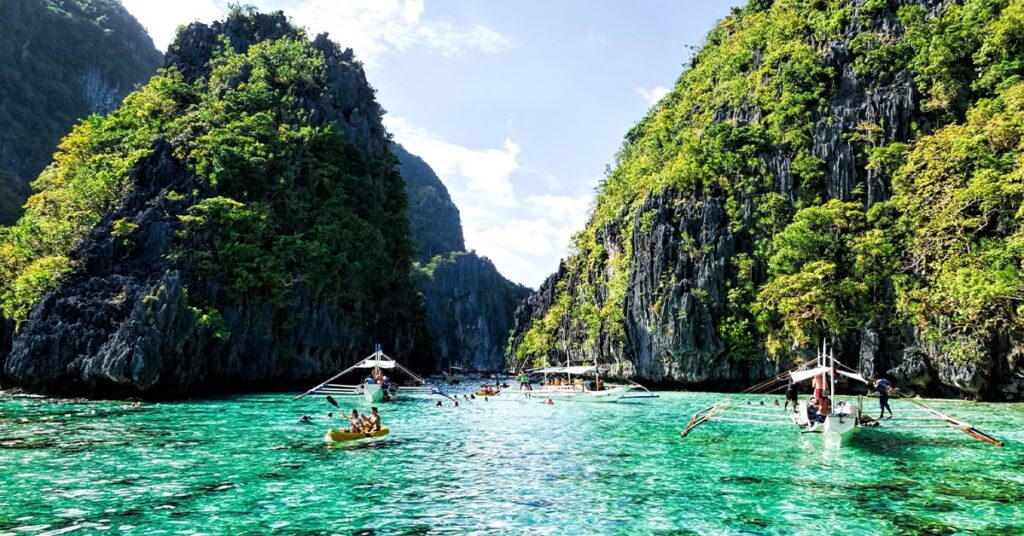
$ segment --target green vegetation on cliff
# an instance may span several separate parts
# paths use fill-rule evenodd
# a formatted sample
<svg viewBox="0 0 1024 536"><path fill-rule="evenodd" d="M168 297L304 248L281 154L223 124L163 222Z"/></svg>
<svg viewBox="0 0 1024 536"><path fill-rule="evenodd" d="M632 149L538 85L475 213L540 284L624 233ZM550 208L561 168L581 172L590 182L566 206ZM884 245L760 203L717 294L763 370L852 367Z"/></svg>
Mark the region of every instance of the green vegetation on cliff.
<svg viewBox="0 0 1024 536"><path fill-rule="evenodd" d="M96 225L134 188L133 170L161 143L170 143L173 156L196 175L199 189L163 192L168 203L184 203L185 208L177 218L172 261L204 281L217 283L216 302L232 305L270 303L285 312L298 297L339 307L353 324L372 328L380 309L419 312L410 273L412 246L405 214L406 198L393 155L387 149L375 155L358 151L335 123L312 119L333 98L322 46L308 42L300 30L290 30L282 38L258 42L239 52L224 37L209 65L209 75L190 82L174 67L163 70L108 117L92 116L80 123L62 142L53 162L33 185L36 192L28 201L26 214L12 227L0 229L0 302L4 315L21 323L44 294L58 286L75 264L72 253ZM237 8L227 23L258 25L265 16ZM121 219L112 225L113 233L131 245L134 227ZM372 100L359 104L365 113L379 115L379 107ZM286 328L289 320L282 316L276 328Z"/></svg>
<svg viewBox="0 0 1024 536"><path fill-rule="evenodd" d="M12 223L21 214L21 206L29 192L28 184L49 162L58 142L76 121L93 113L108 113L117 107L125 95L147 80L157 70L162 58L143 28L116 0L10 0L0 3L0 99L0 196L0 223Z"/></svg>
<svg viewBox="0 0 1024 536"><path fill-rule="evenodd" d="M726 357L742 360L766 354L784 360L824 335L846 336L873 322L892 327L908 322L942 344L954 361L978 360L996 337L1024 335L1021 226L1024 222L1021 188L1024 0L967 0L936 10L884 1L805 0L754 0L718 23L673 90L627 134L614 166L600 185L595 209L588 226L575 237L575 252L566 262L566 275L556 282L550 306L521 329L514 356L522 360L541 359L552 351L587 353L595 339L621 341L628 328L626 297L635 275L651 268L633 264L635 237L649 234L655 213L641 210L652 197L668 190L680 210L721 205L735 254L727 254L725 290L719 297L695 286L683 290L710 313ZM819 158L835 116L854 90L870 92L891 87L910 77L912 120L901 133L882 120L847 127L838 140L850 146L856 175L839 183L838 163ZM713 244L695 248L696 238L685 233L677 239L685 256L696 261L715 252ZM650 316L662 315L662 300L678 286L671 276L658 281Z"/></svg>

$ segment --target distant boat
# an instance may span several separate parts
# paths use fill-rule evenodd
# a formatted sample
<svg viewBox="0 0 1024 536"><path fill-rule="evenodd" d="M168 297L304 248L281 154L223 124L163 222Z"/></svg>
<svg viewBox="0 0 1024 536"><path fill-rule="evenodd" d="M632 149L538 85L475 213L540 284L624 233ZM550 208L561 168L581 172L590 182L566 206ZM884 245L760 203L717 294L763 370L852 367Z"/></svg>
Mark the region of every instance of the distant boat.
<svg viewBox="0 0 1024 536"><path fill-rule="evenodd" d="M449 364L448 370L442 373L444 378L445 382L451 385L455 385L460 383L466 379L466 375L463 373L464 369L462 367Z"/></svg>
<svg viewBox="0 0 1024 536"><path fill-rule="evenodd" d="M378 343L374 353L357 363L293 399L297 400L306 396L316 394L347 396L361 396L370 403L386 402L396 400L403 394L429 394L430 390L423 379L384 353ZM399 372L411 379L415 385L411 386L401 386L397 383L392 381L381 383L362 382L357 384L336 384L332 382L345 375L358 370L364 370L368 372L368 376L375 376L384 371Z"/></svg>
<svg viewBox="0 0 1024 536"><path fill-rule="evenodd" d="M552 376L559 378L565 375L565 384L553 385L549 383L530 390L519 390L518 394L520 398L545 398L573 402L611 403L632 399L651 399L659 397L639 384L634 383L629 385L604 383L600 378L598 366L592 365L581 365L573 366L567 361L566 366L548 367L530 370L529 375L543 374L545 378Z"/></svg>

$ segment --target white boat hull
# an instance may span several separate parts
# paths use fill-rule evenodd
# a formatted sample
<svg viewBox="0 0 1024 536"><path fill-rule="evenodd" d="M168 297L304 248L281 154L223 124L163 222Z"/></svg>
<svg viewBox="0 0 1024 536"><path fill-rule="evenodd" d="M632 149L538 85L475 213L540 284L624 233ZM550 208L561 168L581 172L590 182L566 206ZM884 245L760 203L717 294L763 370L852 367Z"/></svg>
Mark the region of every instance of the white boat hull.
<svg viewBox="0 0 1024 536"><path fill-rule="evenodd" d="M383 402L384 398L384 393L383 386L379 384L363 384L363 393L364 399L371 403L376 403Z"/></svg>
<svg viewBox="0 0 1024 536"><path fill-rule="evenodd" d="M794 423L803 428L803 433L822 433L825 445L829 447L839 447L847 445L859 428L857 421L859 417L858 409L847 403L841 402L836 406L837 413L829 414L823 423L809 423L806 416L807 402L801 402L797 411L791 415Z"/></svg>
<svg viewBox="0 0 1024 536"><path fill-rule="evenodd" d="M823 425L823 439L826 445L830 447L840 447L848 444L859 428L856 423L856 418L851 415L841 415L834 414L827 416Z"/></svg>
<svg viewBox="0 0 1024 536"><path fill-rule="evenodd" d="M625 393L629 390L629 387L623 386L618 386L598 391L589 391L577 390L570 387L547 389L539 389L531 391L520 391L519 394L524 395L530 398L551 399L560 401L594 403L614 403L621 399Z"/></svg>

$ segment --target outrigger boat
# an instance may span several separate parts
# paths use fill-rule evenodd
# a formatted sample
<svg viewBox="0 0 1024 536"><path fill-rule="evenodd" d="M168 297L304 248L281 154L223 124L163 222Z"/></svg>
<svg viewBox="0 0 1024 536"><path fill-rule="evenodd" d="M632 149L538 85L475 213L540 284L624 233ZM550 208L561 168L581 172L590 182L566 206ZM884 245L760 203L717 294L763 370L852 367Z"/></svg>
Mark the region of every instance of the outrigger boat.
<svg viewBox="0 0 1024 536"><path fill-rule="evenodd" d="M614 384L606 384L600 379L598 367L593 365L571 366L567 361L566 366L558 367L548 367L530 370L530 375L543 374L546 378L550 375L560 376L565 374L566 380L565 385L553 385L547 382L543 386L530 390L519 390L517 398L540 398L574 402L610 403L634 399L651 399L659 397L639 384L633 383L628 385ZM587 379L590 375L594 379ZM577 378L573 379L574 374Z"/></svg>
<svg viewBox="0 0 1024 536"><path fill-rule="evenodd" d="M322 383L297 396L293 400L297 400L309 395L318 394L341 396L361 396L370 403L376 403L396 400L403 394L430 394L431 388L425 385L425 380L382 352L378 343L374 353L352 366L333 376ZM396 383L381 384L377 383L341 384L331 383L343 376L357 370L362 370L374 372L391 371L399 371L412 380L416 384L412 386L400 386Z"/></svg>
<svg viewBox="0 0 1024 536"><path fill-rule="evenodd" d="M788 382L799 383L821 375L828 375L832 397L832 412L821 419L813 419L808 412L808 400L799 403L795 412L785 412L772 405L741 405L739 401L727 397L693 414L689 422L680 435L685 438L695 427L708 422L721 421L763 426L797 426L802 434L821 433L825 446L836 448L848 444L858 431L865 426L876 427L880 429L956 428L976 439L998 446L1003 446L1002 442L964 421L942 413L926 405L919 400L906 399L919 408L897 422L888 421L884 427L877 421L864 415L862 411L862 397L858 396L856 406L849 400L836 400L834 395L837 375L868 384L861 374L837 362L833 352L824 343L815 360L749 388L743 394L769 394L785 387Z"/></svg>
<svg viewBox="0 0 1024 536"><path fill-rule="evenodd" d="M465 370L459 366L453 366L449 364L448 370L442 372L444 379L444 381L450 385L457 385L466 379L466 375L461 371Z"/></svg>

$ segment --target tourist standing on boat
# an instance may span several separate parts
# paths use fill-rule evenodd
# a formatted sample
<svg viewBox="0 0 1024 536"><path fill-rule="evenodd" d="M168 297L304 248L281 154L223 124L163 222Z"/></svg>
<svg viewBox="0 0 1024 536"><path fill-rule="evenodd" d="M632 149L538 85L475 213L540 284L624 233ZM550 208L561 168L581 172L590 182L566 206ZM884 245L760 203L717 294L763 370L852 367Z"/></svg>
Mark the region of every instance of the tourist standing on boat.
<svg viewBox="0 0 1024 536"><path fill-rule="evenodd" d="M790 377L790 381L787 387L785 396L786 400L784 407L784 411L788 410L789 403L792 403L793 407L793 412L797 412L798 400L798 389L796 383Z"/></svg>
<svg viewBox="0 0 1024 536"><path fill-rule="evenodd" d="M518 380L520 384L520 390L532 390L532 387L530 383L529 376L524 372L526 371L521 370L519 375Z"/></svg>
<svg viewBox="0 0 1024 536"><path fill-rule="evenodd" d="M817 412L819 420L823 422L825 417L832 413L832 404L831 400L828 395L822 395L822 396L818 405Z"/></svg>
<svg viewBox="0 0 1024 536"><path fill-rule="evenodd" d="M883 378L879 378L877 374L872 374L873 385L877 391L879 397L880 413L879 420L883 419L886 409L889 413L889 418L893 418L893 413L888 401L889 397L889 391L892 387L890 382Z"/></svg>
<svg viewBox="0 0 1024 536"><path fill-rule="evenodd" d="M822 397L826 383L825 379L825 375L822 373L814 377L812 381L812 386L814 390L814 399L815 403L819 403Z"/></svg>

